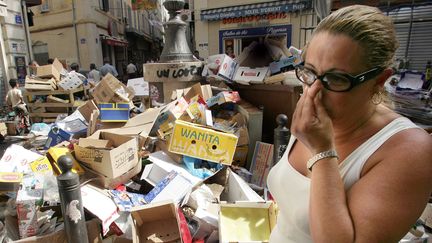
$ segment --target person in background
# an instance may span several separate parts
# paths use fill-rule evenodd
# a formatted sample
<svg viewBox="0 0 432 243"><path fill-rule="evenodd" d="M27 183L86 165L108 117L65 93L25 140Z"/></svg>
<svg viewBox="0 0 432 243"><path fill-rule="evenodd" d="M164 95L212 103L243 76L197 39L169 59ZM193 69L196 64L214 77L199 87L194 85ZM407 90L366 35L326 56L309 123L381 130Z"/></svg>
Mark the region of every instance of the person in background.
<svg viewBox="0 0 432 243"><path fill-rule="evenodd" d="M195 50L194 53L195 58L201 61L204 61L204 58L200 57L200 54L198 50Z"/></svg>
<svg viewBox="0 0 432 243"><path fill-rule="evenodd" d="M113 67L110 63L110 59L109 58L105 58L104 61L104 65L99 69L101 77L101 78L105 76L106 74L110 73L114 76L117 77L118 75L118 73L114 66Z"/></svg>
<svg viewBox="0 0 432 243"><path fill-rule="evenodd" d="M100 72L96 69L96 65L93 63L91 63L90 66L90 72L88 74L88 79L94 81L96 85L100 80Z"/></svg>
<svg viewBox="0 0 432 243"><path fill-rule="evenodd" d="M133 79L137 77L137 69L134 63L132 61L127 65L126 70L128 77L128 79Z"/></svg>
<svg viewBox="0 0 432 243"><path fill-rule="evenodd" d="M10 79L9 82L11 88L6 95L5 100L6 104L8 105L11 110L17 110L23 113L25 118L25 122L27 127L31 127L30 126L28 111L24 102L21 90L19 88L19 84L16 79Z"/></svg>
<svg viewBox="0 0 432 243"><path fill-rule="evenodd" d="M398 46L395 30L391 18L385 15L377 8L359 5L353 5L335 11L320 22L315 29L310 41L303 51L303 64L296 65L296 76L303 84L303 92L294 111L290 130L292 135L284 155L268 174L267 185L278 206L279 211L276 224L270 236L269 243L338 242L398 242L413 227L425 208L432 191L432 136L406 118L381 104L385 81L392 75L391 65Z"/></svg>
<svg viewBox="0 0 432 243"><path fill-rule="evenodd" d="M53 64L54 60L53 58L49 58L47 61L48 64Z"/></svg>
<svg viewBox="0 0 432 243"><path fill-rule="evenodd" d="M34 60L31 60L33 61L30 61L28 65L29 69L29 75L31 76L35 76L37 71L37 67L40 65Z"/></svg>

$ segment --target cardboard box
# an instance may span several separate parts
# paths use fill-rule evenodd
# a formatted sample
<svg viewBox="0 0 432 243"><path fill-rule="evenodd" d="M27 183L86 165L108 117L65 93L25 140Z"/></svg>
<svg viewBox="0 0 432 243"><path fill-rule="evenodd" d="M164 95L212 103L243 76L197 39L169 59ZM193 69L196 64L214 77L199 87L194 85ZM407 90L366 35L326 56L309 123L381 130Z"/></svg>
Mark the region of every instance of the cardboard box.
<svg viewBox="0 0 432 243"><path fill-rule="evenodd" d="M248 153L248 147L247 145L245 146L238 146L236 149L233 160L233 165L243 167L247 166L246 165Z"/></svg>
<svg viewBox="0 0 432 243"><path fill-rule="evenodd" d="M93 180L89 183L101 188L112 189L116 188L120 185L124 184L128 181L133 177L141 172L142 168L142 164L140 161L139 163L127 172L121 175L114 178L111 178L97 172L88 167L84 164L82 164L82 167L84 167L85 172L83 177L88 179L92 179Z"/></svg>
<svg viewBox="0 0 432 243"><path fill-rule="evenodd" d="M249 83L258 84L262 84L264 80L264 78L268 76L269 71L268 67L260 68L239 67L236 72L234 79L235 82L243 84L251 84Z"/></svg>
<svg viewBox="0 0 432 243"><path fill-rule="evenodd" d="M137 78L133 79L129 79L127 83L127 87L131 88L135 92L135 96L149 96L149 83L142 78Z"/></svg>
<svg viewBox="0 0 432 243"><path fill-rule="evenodd" d="M278 61L275 61L269 64L270 73L273 75L276 74L294 69L294 68L298 63L298 61L296 57L294 56L289 56L291 57L286 57L282 58Z"/></svg>
<svg viewBox="0 0 432 243"><path fill-rule="evenodd" d="M154 203L147 205L133 208L131 214L133 220L132 241L134 243L141 243L146 242L146 243L178 242L182 242L181 234L179 224L179 218L175 204L171 201L164 202Z"/></svg>
<svg viewBox="0 0 432 243"><path fill-rule="evenodd" d="M17 192L16 205L18 222L20 238L24 238L36 235L39 227L37 221L37 211L38 205L42 205L43 195L43 189L29 189L23 188Z"/></svg>
<svg viewBox="0 0 432 243"><path fill-rule="evenodd" d="M79 88L82 84L83 86L83 82L77 74L73 72L70 72L59 82L57 84L61 89L66 90L73 90Z"/></svg>
<svg viewBox="0 0 432 243"><path fill-rule="evenodd" d="M12 136L13 136L17 135L17 131L16 127L17 129L16 122L14 121L7 121L6 123L5 121L6 128L7 126L7 135Z"/></svg>
<svg viewBox="0 0 432 243"><path fill-rule="evenodd" d="M58 81L56 82L60 81L61 75L62 69L63 71L63 65L59 62L60 61L56 58L53 63L53 64L44 65L42 66L38 66L36 72L36 76L40 78L54 78Z"/></svg>
<svg viewBox="0 0 432 243"><path fill-rule="evenodd" d="M84 163L97 172L102 174L107 177L111 178L115 178L122 175L135 167L138 162L139 164L138 149L138 142L136 138L107 132L98 131L90 137L79 139L79 143L74 146L76 158L80 161ZM92 145L99 144L100 140L109 140L112 144L114 148L97 148Z"/></svg>
<svg viewBox="0 0 432 243"><path fill-rule="evenodd" d="M228 102L232 102L235 103L241 100L239 95L237 91L223 91L212 97L206 100L207 106L210 107L214 106L215 105L220 105Z"/></svg>
<svg viewBox="0 0 432 243"><path fill-rule="evenodd" d="M22 173L10 172L0 172L0 192L14 192L18 190L23 177Z"/></svg>
<svg viewBox="0 0 432 243"><path fill-rule="evenodd" d="M242 100L237 103L237 111L241 114L246 118L247 125L249 138L249 148L247 162L245 168L249 170L250 166L254 152L254 147L257 141L262 141L263 117L263 111L259 109L251 104L243 100Z"/></svg>
<svg viewBox="0 0 432 243"><path fill-rule="evenodd" d="M176 153L209 161L230 165L232 162L236 147L238 138L233 134L221 132L205 127L199 126L195 124L178 120L175 123L175 124L169 147L170 152Z"/></svg>
<svg viewBox="0 0 432 243"><path fill-rule="evenodd" d="M98 83L98 85L94 88L93 93L94 101L98 104L102 103L119 102L130 102L134 96L134 92L109 73Z"/></svg>
<svg viewBox="0 0 432 243"><path fill-rule="evenodd" d="M252 174L252 183L256 185L261 187L265 187L267 182L267 176L274 163L273 160L273 144L270 144L261 142L257 142L255 148L253 157L250 171Z"/></svg>
<svg viewBox="0 0 432 243"><path fill-rule="evenodd" d="M90 117L93 111L98 109L97 105L95 104L93 100L88 100L85 104L77 108L77 109L85 119L88 122L90 122Z"/></svg>
<svg viewBox="0 0 432 243"><path fill-rule="evenodd" d="M219 242L225 243L226 242L269 242L270 234L276 223L276 211L272 202L257 203L255 202L238 202L234 203L220 203L219 226Z"/></svg>
<svg viewBox="0 0 432 243"><path fill-rule="evenodd" d="M47 157L41 157L41 158L34 161L30 163L31 170L35 173L40 173L45 174L45 173L53 175L53 169L49 160Z"/></svg>
<svg viewBox="0 0 432 243"><path fill-rule="evenodd" d="M127 122L129 119L130 111L129 107L129 103L101 103L99 104L100 112L100 120L103 122Z"/></svg>
<svg viewBox="0 0 432 243"><path fill-rule="evenodd" d="M220 78L224 79L228 81L232 81L236 72L238 65L238 63L233 59L227 55L223 54L218 54L220 55L213 55L208 57L207 64L204 68L203 71L203 76L207 76L211 78Z"/></svg>

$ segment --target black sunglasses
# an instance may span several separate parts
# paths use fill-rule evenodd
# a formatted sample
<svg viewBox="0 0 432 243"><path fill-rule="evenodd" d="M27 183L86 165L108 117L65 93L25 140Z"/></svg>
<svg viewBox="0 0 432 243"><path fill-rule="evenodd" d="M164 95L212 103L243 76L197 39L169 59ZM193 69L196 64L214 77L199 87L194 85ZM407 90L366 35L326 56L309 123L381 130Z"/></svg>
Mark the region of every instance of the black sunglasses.
<svg viewBox="0 0 432 243"><path fill-rule="evenodd" d="M317 75L311 70L305 67L303 62L295 67L296 76L301 82L309 86L310 86L318 79L322 81L324 87L329 90L336 92L345 92L350 90L356 86L362 83L375 77L383 71L383 68L379 67L376 67L355 76L347 73L335 72L327 72L321 75Z"/></svg>

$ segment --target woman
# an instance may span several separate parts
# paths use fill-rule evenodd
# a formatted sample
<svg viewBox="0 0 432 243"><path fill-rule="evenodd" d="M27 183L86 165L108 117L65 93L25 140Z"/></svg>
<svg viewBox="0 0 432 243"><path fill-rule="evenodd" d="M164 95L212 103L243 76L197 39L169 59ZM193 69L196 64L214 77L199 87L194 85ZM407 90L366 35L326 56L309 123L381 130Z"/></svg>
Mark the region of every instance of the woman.
<svg viewBox="0 0 432 243"><path fill-rule="evenodd" d="M397 47L394 29L390 19L375 8L357 5L341 9L331 14L318 25L304 55L304 65L298 66L296 72L298 77L304 84L304 91L298 103L293 116L291 128L292 135L287 151L277 165L272 168L268 177L268 186L280 209L276 225L272 233L270 242L396 242L406 234L421 214L431 193L432 185L432 137L409 121L380 104L380 96L385 82L392 73L389 67Z"/></svg>

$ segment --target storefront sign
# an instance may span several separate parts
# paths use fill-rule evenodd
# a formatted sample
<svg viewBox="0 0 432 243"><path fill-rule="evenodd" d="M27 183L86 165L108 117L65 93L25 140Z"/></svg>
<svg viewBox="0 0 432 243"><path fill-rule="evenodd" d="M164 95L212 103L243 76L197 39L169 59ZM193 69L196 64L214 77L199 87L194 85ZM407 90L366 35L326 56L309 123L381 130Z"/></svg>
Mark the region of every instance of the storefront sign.
<svg viewBox="0 0 432 243"><path fill-rule="evenodd" d="M271 14L258 15L243 17L231 18L223 19L222 22L224 24L237 24L251 22L255 22L267 20L282 19L284 19L288 17L288 14L286 13L269 13Z"/></svg>
<svg viewBox="0 0 432 243"><path fill-rule="evenodd" d="M255 28L234 29L228 30L223 30L219 31L219 52L223 54L223 39L228 38L232 39L249 37L264 36L268 35L275 36L286 36L287 40L287 47L291 46L291 41L292 25L274 25L276 26L271 26Z"/></svg>
<svg viewBox="0 0 432 243"><path fill-rule="evenodd" d="M207 21L211 21L230 18L235 18L251 16L264 15L272 13L281 13L294 12L302 10L311 8L311 0L306 0L304 1L294 3L290 1L278 1L266 3L247 5L206 10L201 11L201 20Z"/></svg>

